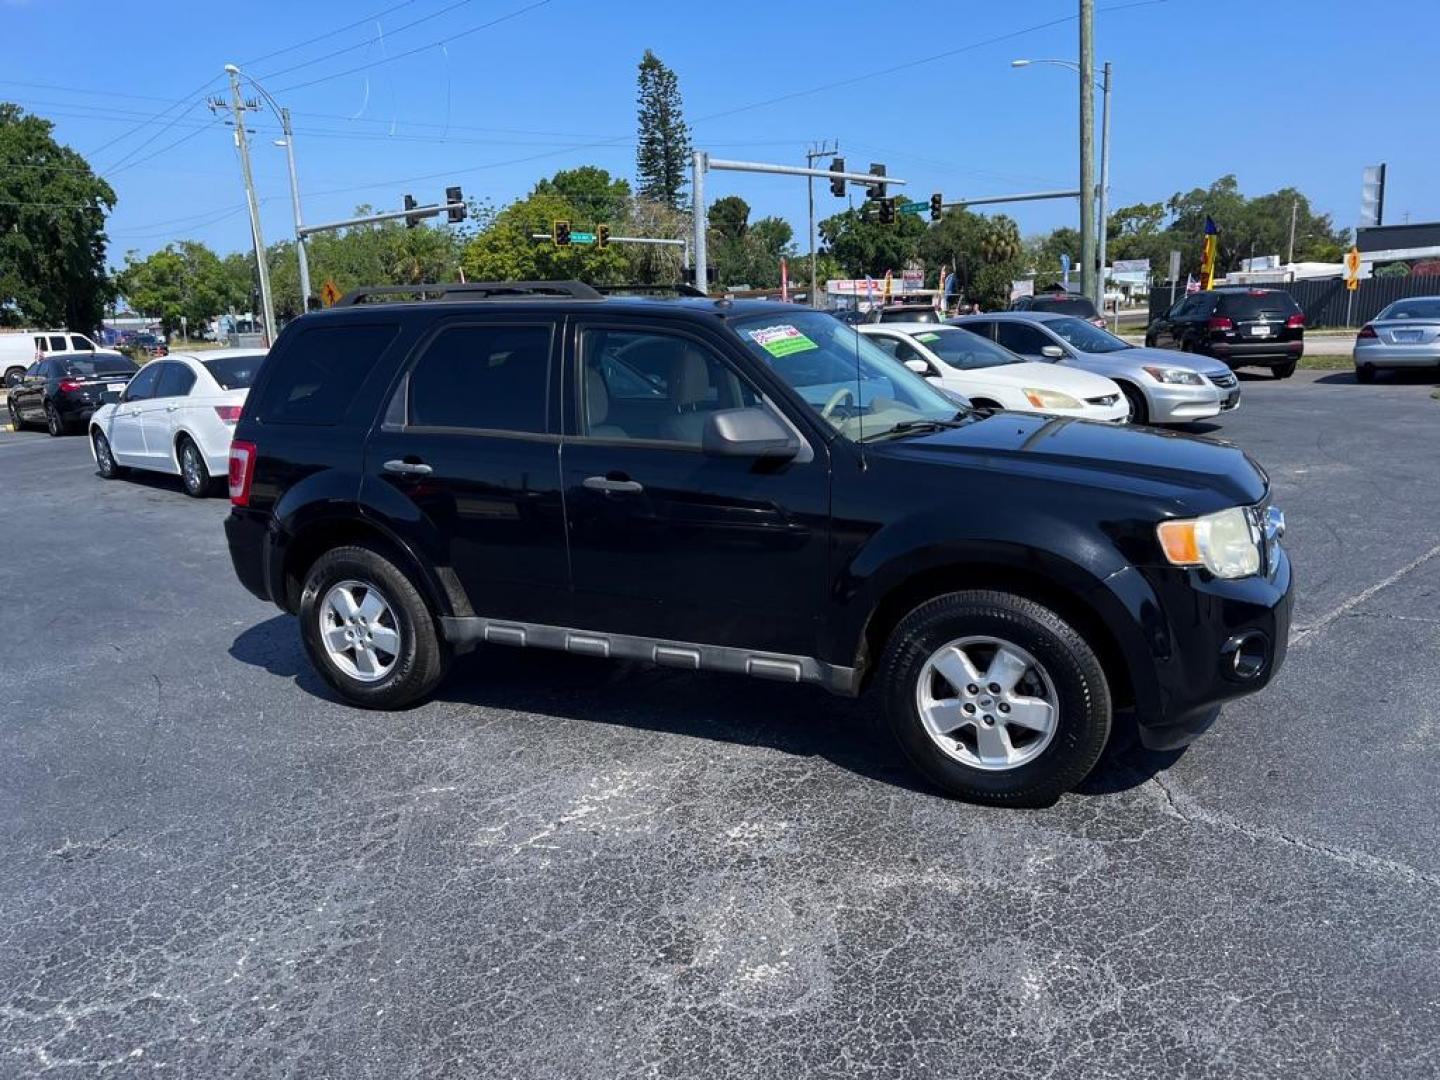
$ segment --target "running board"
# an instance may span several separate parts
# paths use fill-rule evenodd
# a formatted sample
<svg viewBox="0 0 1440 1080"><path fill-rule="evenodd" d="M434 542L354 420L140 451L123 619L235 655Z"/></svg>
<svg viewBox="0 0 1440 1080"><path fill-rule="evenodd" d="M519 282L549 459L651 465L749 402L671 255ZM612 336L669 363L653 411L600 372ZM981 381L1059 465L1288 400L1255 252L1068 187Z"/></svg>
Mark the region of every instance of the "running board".
<svg viewBox="0 0 1440 1080"><path fill-rule="evenodd" d="M681 642L471 616L441 618L443 634L453 646L472 646L479 643L548 649L581 655L646 662L665 667L730 673L787 682L816 684L839 695L855 696L858 686L857 669L829 664L815 658L754 651L732 647Z"/></svg>

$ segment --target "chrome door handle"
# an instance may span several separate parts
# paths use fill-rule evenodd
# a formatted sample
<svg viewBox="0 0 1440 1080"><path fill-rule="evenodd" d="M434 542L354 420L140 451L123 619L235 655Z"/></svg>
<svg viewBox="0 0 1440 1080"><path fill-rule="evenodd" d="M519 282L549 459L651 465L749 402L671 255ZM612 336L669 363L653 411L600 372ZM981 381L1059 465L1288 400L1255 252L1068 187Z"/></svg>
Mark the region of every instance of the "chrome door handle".
<svg viewBox="0 0 1440 1080"><path fill-rule="evenodd" d="M390 473L408 475L429 475L433 471L430 465L419 462L411 462L397 459L384 462L383 470Z"/></svg>
<svg viewBox="0 0 1440 1080"><path fill-rule="evenodd" d="M165 412L174 412L179 410L179 406L172 405L166 407Z"/></svg>
<svg viewBox="0 0 1440 1080"><path fill-rule="evenodd" d="M640 493L644 491L643 485L639 482L627 479L613 479L603 476L591 476L583 480L583 487L589 490L620 493Z"/></svg>

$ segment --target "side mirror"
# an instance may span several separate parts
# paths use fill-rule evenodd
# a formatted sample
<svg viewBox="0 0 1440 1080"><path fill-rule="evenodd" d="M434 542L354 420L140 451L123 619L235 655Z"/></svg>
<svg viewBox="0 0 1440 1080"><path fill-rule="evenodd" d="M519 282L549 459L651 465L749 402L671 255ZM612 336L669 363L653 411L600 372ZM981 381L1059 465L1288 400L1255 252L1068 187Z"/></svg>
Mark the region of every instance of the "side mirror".
<svg viewBox="0 0 1440 1080"><path fill-rule="evenodd" d="M117 404L121 399L122 391L113 391L107 390L101 392L101 404Z"/></svg>
<svg viewBox="0 0 1440 1080"><path fill-rule="evenodd" d="M702 431L701 444L702 451L709 456L784 459L792 458L800 452L800 446L793 434L766 409L753 407L718 411L708 415Z"/></svg>
<svg viewBox="0 0 1440 1080"><path fill-rule="evenodd" d="M1059 345L1044 345L1041 350L1041 355L1046 358L1052 360L1064 359L1065 353Z"/></svg>
<svg viewBox="0 0 1440 1080"><path fill-rule="evenodd" d="M933 374L931 367L925 360L916 358L904 361L905 367L917 374L924 376L928 376Z"/></svg>

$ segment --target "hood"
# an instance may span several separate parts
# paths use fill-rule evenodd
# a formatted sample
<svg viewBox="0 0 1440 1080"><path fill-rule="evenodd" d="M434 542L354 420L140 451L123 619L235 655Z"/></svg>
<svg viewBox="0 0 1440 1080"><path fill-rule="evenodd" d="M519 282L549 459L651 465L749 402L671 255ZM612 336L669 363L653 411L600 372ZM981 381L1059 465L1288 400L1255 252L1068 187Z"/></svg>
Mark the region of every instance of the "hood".
<svg viewBox="0 0 1440 1080"><path fill-rule="evenodd" d="M1136 366L1148 365L1181 368L1209 375L1227 375L1231 372L1225 364L1207 357L1171 350L1141 346L1108 354L1085 353L1086 359L1092 361L1107 361Z"/></svg>
<svg viewBox="0 0 1440 1080"><path fill-rule="evenodd" d="M1157 429L1118 426L1084 420L1008 412L929 434L870 444L866 449L940 464L954 463L1043 474L1060 482L1087 483L1112 489L1130 487L1176 503L1180 512L1200 513L1229 506L1260 503L1268 489L1268 476L1242 451L1231 444Z"/></svg>
<svg viewBox="0 0 1440 1080"><path fill-rule="evenodd" d="M1121 393L1119 387L1107 377L1083 369L1039 362L1025 362L956 372L969 379L1017 389L1038 388L1053 389L1084 399Z"/></svg>

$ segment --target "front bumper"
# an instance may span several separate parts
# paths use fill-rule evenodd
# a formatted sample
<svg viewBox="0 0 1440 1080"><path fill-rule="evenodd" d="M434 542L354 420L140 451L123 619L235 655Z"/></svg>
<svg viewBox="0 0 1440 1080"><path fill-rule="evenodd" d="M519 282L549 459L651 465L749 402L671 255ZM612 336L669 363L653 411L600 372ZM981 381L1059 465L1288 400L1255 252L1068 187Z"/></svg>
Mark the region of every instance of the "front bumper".
<svg viewBox="0 0 1440 1080"><path fill-rule="evenodd" d="M1142 387L1146 396L1152 423L1186 422L1216 416L1227 409L1227 398L1234 393L1235 406L1239 401L1239 390L1222 390L1209 384L1199 385L1150 382Z"/></svg>
<svg viewBox="0 0 1440 1080"><path fill-rule="evenodd" d="M1377 368L1422 368L1440 365L1440 342L1411 345L1399 345L1373 342L1362 344L1358 342L1354 347L1353 358L1356 367L1367 365Z"/></svg>

